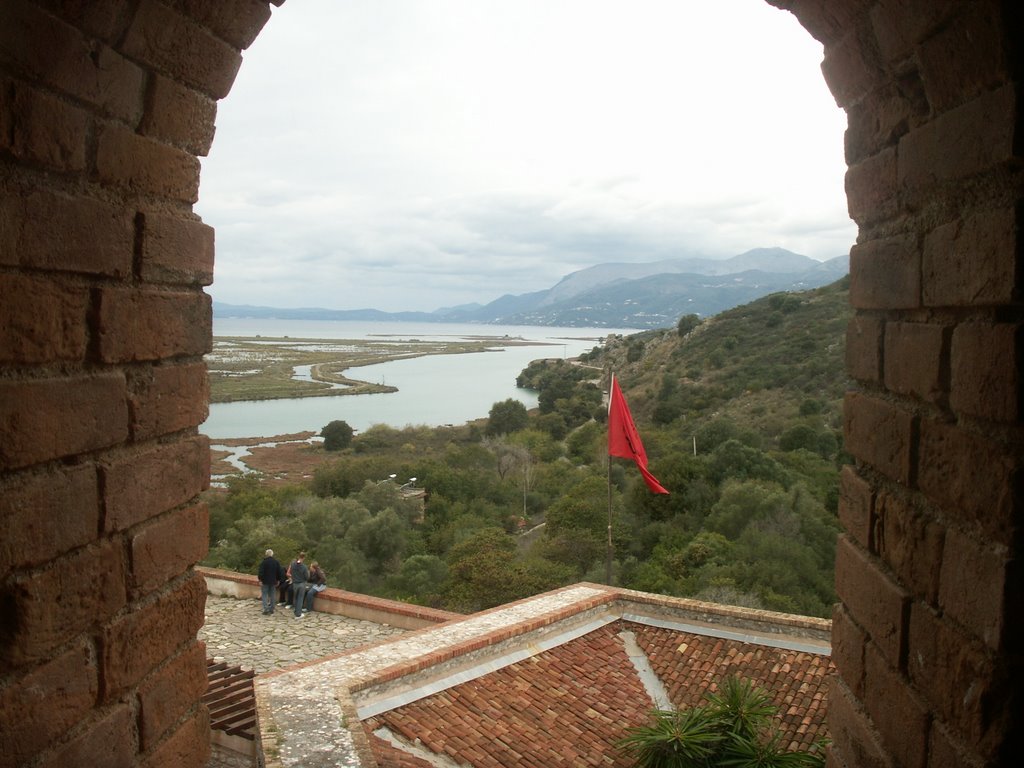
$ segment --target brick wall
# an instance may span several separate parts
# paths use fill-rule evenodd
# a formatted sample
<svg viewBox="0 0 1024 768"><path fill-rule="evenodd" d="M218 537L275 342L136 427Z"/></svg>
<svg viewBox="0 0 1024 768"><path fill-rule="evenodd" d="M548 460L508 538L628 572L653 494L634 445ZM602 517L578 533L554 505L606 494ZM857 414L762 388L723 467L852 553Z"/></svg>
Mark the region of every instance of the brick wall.
<svg viewBox="0 0 1024 768"><path fill-rule="evenodd" d="M206 716L198 701L203 653L195 639L205 597L194 565L205 548L206 511L196 499L208 478L206 443L196 432L205 415L207 394L202 357L210 344L210 303L202 289L213 277L213 232L192 213L199 186L199 159L211 146L217 101L227 95L245 50L271 15L266 0L0 0L0 765L201 766L208 754ZM1014 0L770 0L791 11L825 47L823 75L849 119L847 195L861 235L851 254L851 300L856 311L848 332L848 369L856 387L846 402L846 442L857 463L844 473L835 642L840 678L830 702L833 766L1011 765L1020 751L1021 634L1009 611L1020 599L1022 343L1022 71L1024 67L1024 13Z"/></svg>
<svg viewBox="0 0 1024 768"><path fill-rule="evenodd" d="M208 513L197 497L208 483L209 447L196 428L206 417L208 394L203 355L211 345L211 307L203 288L212 281L214 232L192 212L199 185L199 158L211 145L217 101L227 94L246 48L270 16L269 3L256 1L0 0L0 642L0 766L203 766L209 753L208 717L199 700L206 685L205 650L195 637L204 613L205 583L192 567L207 551Z"/></svg>
<svg viewBox="0 0 1024 768"><path fill-rule="evenodd" d="M1022 299L1022 148L1020 89L1024 35L1020 4L993 2L848 2L840 12L831 5L786 2L825 45L824 76L849 119L846 143L848 209L859 226L859 238L851 253L851 301L856 312L847 332L847 366L854 385L845 402L845 439L856 464L843 472L840 516L845 530L837 550L836 581L841 604L835 611L833 640L840 677L831 701L832 765L923 766L1013 765L1020 757L1021 644L1011 611L1020 601L1019 553L1022 504L1021 386L1024 322Z"/></svg>

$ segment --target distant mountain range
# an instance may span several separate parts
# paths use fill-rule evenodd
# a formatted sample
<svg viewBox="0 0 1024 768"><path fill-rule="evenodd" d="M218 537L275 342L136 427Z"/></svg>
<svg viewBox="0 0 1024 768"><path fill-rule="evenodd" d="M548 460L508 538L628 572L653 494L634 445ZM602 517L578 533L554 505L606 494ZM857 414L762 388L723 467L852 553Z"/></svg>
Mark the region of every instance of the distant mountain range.
<svg viewBox="0 0 1024 768"><path fill-rule="evenodd" d="M704 318L775 292L805 290L830 284L849 272L847 255L822 262L779 248L758 248L727 259L687 258L644 263L606 263L573 272L547 290L518 295L505 295L485 305L473 304L439 309L433 312L386 312L374 309L334 310L319 308L288 309L214 302L213 310L216 317L251 317L283 319L377 321L446 322L577 327L660 328L674 325L682 315L694 313Z"/></svg>

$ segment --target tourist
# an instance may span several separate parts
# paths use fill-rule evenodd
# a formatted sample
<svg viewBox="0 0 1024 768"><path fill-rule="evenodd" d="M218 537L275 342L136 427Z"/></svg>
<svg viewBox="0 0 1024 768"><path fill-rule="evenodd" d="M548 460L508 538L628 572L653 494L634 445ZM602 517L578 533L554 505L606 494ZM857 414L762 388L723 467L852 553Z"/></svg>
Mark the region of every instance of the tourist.
<svg viewBox="0 0 1024 768"><path fill-rule="evenodd" d="M278 585L285 579L284 571L280 562L274 558L273 549L266 549L265 556L258 568L258 577L261 587L262 614L267 615L274 613Z"/></svg>
<svg viewBox="0 0 1024 768"><path fill-rule="evenodd" d="M303 614L303 607L308 584L309 572L308 567L304 564L305 552L300 552L294 561L289 565L288 574L292 583L291 591L292 593L292 602L295 618L302 618Z"/></svg>
<svg viewBox="0 0 1024 768"><path fill-rule="evenodd" d="M315 597L326 588L326 574L320 566L318 562L313 561L310 568L309 582L310 586L305 599L304 611L312 611Z"/></svg>

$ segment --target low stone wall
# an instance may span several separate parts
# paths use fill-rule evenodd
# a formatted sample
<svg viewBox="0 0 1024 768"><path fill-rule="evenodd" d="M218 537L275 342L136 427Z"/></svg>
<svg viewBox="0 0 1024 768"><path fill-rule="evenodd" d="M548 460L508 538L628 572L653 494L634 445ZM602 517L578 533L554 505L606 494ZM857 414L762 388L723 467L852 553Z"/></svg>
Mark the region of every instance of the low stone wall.
<svg viewBox="0 0 1024 768"><path fill-rule="evenodd" d="M454 619L463 618L462 614L438 610L397 601L378 598L329 587L316 596L315 610L336 615L388 625L403 629L414 630L442 623ZM230 571L197 566L196 570L205 577L208 594L217 596L260 600L261 591L257 577Z"/></svg>

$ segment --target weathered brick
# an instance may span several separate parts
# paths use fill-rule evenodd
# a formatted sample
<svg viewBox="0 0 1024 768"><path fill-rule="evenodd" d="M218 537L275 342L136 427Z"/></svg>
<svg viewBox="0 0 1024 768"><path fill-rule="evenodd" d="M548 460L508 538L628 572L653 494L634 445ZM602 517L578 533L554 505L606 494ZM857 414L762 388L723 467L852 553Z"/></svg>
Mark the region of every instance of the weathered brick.
<svg viewBox="0 0 1024 768"><path fill-rule="evenodd" d="M241 63L241 57L238 50L217 38L199 24L171 9L152 0L143 0L125 37L124 48L126 54L150 64L188 85L198 88L217 100L228 94Z"/></svg>
<svg viewBox="0 0 1024 768"><path fill-rule="evenodd" d="M869 241L852 246L850 257L850 303L856 309L912 309L920 306L921 283L920 254L915 238L908 236L902 236Z"/></svg>
<svg viewBox="0 0 1024 768"><path fill-rule="evenodd" d="M926 697L932 709L973 749L985 754L999 737L999 719L1009 711L1007 701L1011 684L1004 673L1000 672L979 642L955 628L952 623L936 616L932 610L920 603L912 605L909 626L908 674L914 687Z"/></svg>
<svg viewBox="0 0 1024 768"><path fill-rule="evenodd" d="M143 683L139 688L141 750L146 751L152 748L157 742L200 698L205 693L207 686L206 655L205 647L197 641Z"/></svg>
<svg viewBox="0 0 1024 768"><path fill-rule="evenodd" d="M14 475L0 481L0 579L5 578L12 569L22 569L37 566L71 550L85 545L96 537L99 527L99 494L95 467L87 464L41 473Z"/></svg>
<svg viewBox="0 0 1024 768"><path fill-rule="evenodd" d="M97 450L123 442L128 435L128 416L126 383L122 374L113 373L100 375L24 381L0 381L0 431L5 437L0 443L0 470L15 469L50 460Z"/></svg>
<svg viewBox="0 0 1024 768"><path fill-rule="evenodd" d="M878 495L875 508L878 519L876 538L876 552L890 568L903 586L915 596L935 604L938 592L939 576L942 554L944 529L940 524L908 503L903 497L883 492Z"/></svg>
<svg viewBox="0 0 1024 768"><path fill-rule="evenodd" d="M98 329L100 357L104 362L115 363L164 359L179 356L199 356L210 351L212 343L212 317L210 297L200 292L168 292L112 288L100 291Z"/></svg>
<svg viewBox="0 0 1024 768"><path fill-rule="evenodd" d="M209 453L208 440L202 435L127 455L101 465L106 507L105 530L110 532L124 530L191 500L207 487L209 475Z"/></svg>
<svg viewBox="0 0 1024 768"><path fill-rule="evenodd" d="M1009 566L1009 556L1005 546L979 542L953 528L946 533L943 551L938 604L940 608L994 650L1003 648L1004 633L1008 619L1007 612L1013 609L1007 603L1007 570Z"/></svg>
<svg viewBox="0 0 1024 768"><path fill-rule="evenodd" d="M250 46L271 16L269 5L262 0L222 0L216 3L210 3L203 0L179 0L183 9L198 22L209 28L220 37L235 47L244 50Z"/></svg>
<svg viewBox="0 0 1024 768"><path fill-rule="evenodd" d="M130 379L129 401L131 406L133 439L137 441L147 440L184 429L195 427L204 422L208 414L209 382L205 363L190 363L182 365L161 365L145 370L133 373Z"/></svg>
<svg viewBox="0 0 1024 768"><path fill-rule="evenodd" d="M141 277L148 282L175 283L191 285L209 285L213 278L214 254L214 229L200 221L149 212L144 215L142 231L142 244Z"/></svg>
<svg viewBox="0 0 1024 768"><path fill-rule="evenodd" d="M999 6L995 3L977 3L962 9L958 17L922 43L915 53L920 65L930 104L935 112L940 113L957 106L989 89L1005 83L1009 54Z"/></svg>
<svg viewBox="0 0 1024 768"><path fill-rule="evenodd" d="M181 85L168 78L154 74L147 97L146 109L140 128L142 134L182 148L196 155L206 156L213 141L215 129L216 101L204 94Z"/></svg>
<svg viewBox="0 0 1024 768"><path fill-rule="evenodd" d="M836 576L837 592L853 620L865 630L870 640L894 667L901 663L906 641L906 620L910 595L881 571L881 564L860 551L845 537L841 536L837 547L836 558Z"/></svg>
<svg viewBox="0 0 1024 768"><path fill-rule="evenodd" d="M167 768L181 766L193 766L200 768L208 764L210 753L210 723L208 709L204 706L198 706L191 716L181 723L173 733L140 763L140 768Z"/></svg>
<svg viewBox="0 0 1024 768"><path fill-rule="evenodd" d="M859 698L863 698L864 684L864 651L868 637L850 616L842 605L837 605L833 610L831 641L831 657L845 683Z"/></svg>
<svg viewBox="0 0 1024 768"><path fill-rule="evenodd" d="M0 687L0 741L3 745L0 755L0 767L24 765L45 746L59 739L76 724L87 717L95 704L98 693L98 673L89 645L80 643L69 650L20 676L7 679Z"/></svg>
<svg viewBox="0 0 1024 768"><path fill-rule="evenodd" d="M137 737L133 712L128 705L118 704L101 714L98 719L84 723L72 740L56 749L37 764L41 768L68 768L72 766L88 766L98 768L118 768L132 765L136 754Z"/></svg>
<svg viewBox="0 0 1024 768"><path fill-rule="evenodd" d="M14 100L15 83L0 75L0 151L9 152L11 143L15 116L11 107ZM0 236L2 236L3 229L0 227ZM2 249L0 249L0 259L2 259Z"/></svg>
<svg viewBox="0 0 1024 768"><path fill-rule="evenodd" d="M929 751L929 768L985 768L985 762L975 754L970 754L964 745L953 737L942 723L935 721L931 729Z"/></svg>
<svg viewBox="0 0 1024 768"><path fill-rule="evenodd" d="M120 542L107 540L77 551L55 560L53 567L20 581L5 583L3 600L10 619L9 626L0 630L4 639L0 652L4 666L48 659L53 651L82 632L114 615L126 602L124 556Z"/></svg>
<svg viewBox="0 0 1024 768"><path fill-rule="evenodd" d="M9 144L12 154L16 157L60 171L77 172L84 170L86 163L85 149L89 120L85 112L50 95L21 84L15 84L11 107L13 116L10 123L11 137Z"/></svg>
<svg viewBox="0 0 1024 768"><path fill-rule="evenodd" d="M898 194L896 152L893 148L884 149L877 154L863 159L861 156L874 149L859 150L849 145L854 139L848 131L847 148L848 160L851 164L846 173L845 182L849 215L861 228L875 223L892 219L898 212Z"/></svg>
<svg viewBox="0 0 1024 768"><path fill-rule="evenodd" d="M192 567L207 553L209 541L209 515L207 505L203 503L183 509L171 511L141 529L131 540L131 571L133 588L138 593L147 593L155 590Z"/></svg>
<svg viewBox="0 0 1024 768"><path fill-rule="evenodd" d="M840 475L839 519L845 531L866 550L873 551L874 503L874 495L870 484L863 480L852 465L846 465L842 469Z"/></svg>
<svg viewBox="0 0 1024 768"><path fill-rule="evenodd" d="M194 642L196 634L203 623L206 592L204 578L194 573L182 581L174 584L166 593L118 618L104 629L101 653L101 676L105 700L115 700L126 690L138 684L164 661L177 653L179 649Z"/></svg>
<svg viewBox="0 0 1024 768"><path fill-rule="evenodd" d="M873 47L865 44L859 29L854 28L841 39L826 48L821 67L825 80L837 103L844 108L855 104L867 94L877 89L884 80L884 73L875 58Z"/></svg>
<svg viewBox="0 0 1024 768"><path fill-rule="evenodd" d="M11 274L0 274L0 294L5 298L0 305L0 363L22 363L33 364L64 361L83 361L87 350L87 321L90 299L87 289L57 280Z"/></svg>
<svg viewBox="0 0 1024 768"><path fill-rule="evenodd" d="M13 66L29 80L36 80L57 91L84 101L98 108L102 114L135 125L142 113L143 71L107 46L97 46L73 27L54 17L27 0L5 0L3 7L4 16L0 25L0 60Z"/></svg>
<svg viewBox="0 0 1024 768"><path fill-rule="evenodd" d="M1009 544L1014 527L1014 498L1019 491L1020 469L1015 459L990 440L984 439L956 426L929 420L921 421L917 477L918 486L935 504L953 516L961 526L994 543Z"/></svg>
<svg viewBox="0 0 1024 768"><path fill-rule="evenodd" d="M888 754L894 758L894 762L904 768L924 768L927 761L927 748L930 722L928 711L910 689L909 682L890 667L874 647L869 645L866 650L864 705L869 715L879 732Z"/></svg>
<svg viewBox="0 0 1024 768"><path fill-rule="evenodd" d="M138 194L147 194L191 204L197 202L200 165L198 159L189 153L167 144L161 143L135 133L117 124L111 124L102 128L99 134L96 156L96 178L103 184L120 186Z"/></svg>
<svg viewBox="0 0 1024 768"><path fill-rule="evenodd" d="M1021 277L1016 258L1021 228L1019 216L1011 207L999 210L983 212L936 228L925 238L922 260L923 287L922 294L925 307L962 307L993 306L1013 302L1020 289Z"/></svg>
<svg viewBox="0 0 1024 768"><path fill-rule="evenodd" d="M108 42L115 40L123 29L124 5L122 0L90 0L86 3L79 0L37 0L40 5L49 9L75 26L95 36Z"/></svg>
<svg viewBox="0 0 1024 768"><path fill-rule="evenodd" d="M1018 422L1024 412L1022 401L1024 390L1021 379L1024 374L1024 325L1006 324L965 323L957 326L953 333L951 352L951 383L950 404L956 412L1009 423Z"/></svg>
<svg viewBox="0 0 1024 768"><path fill-rule="evenodd" d="M857 313L848 323L846 337L845 357L847 373L854 379L879 383L882 381L882 373L884 320L878 317Z"/></svg>
<svg viewBox="0 0 1024 768"><path fill-rule="evenodd" d="M19 190L0 199L0 264L14 265L58 271L76 272L121 278L131 274L135 234L134 213L87 197L71 197L38 190ZM54 226L54 222L60 222L60 227Z"/></svg>
<svg viewBox="0 0 1024 768"><path fill-rule="evenodd" d="M893 763L879 742L879 737L855 697L842 683L837 681L830 690L827 719L829 731L832 739L831 751L838 755L838 765L862 768L893 768Z"/></svg>
<svg viewBox="0 0 1024 768"><path fill-rule="evenodd" d="M943 376L945 360L944 352L947 329L937 324L898 322L888 322L885 328L884 357L884 379L887 389L896 393L916 397L936 404L944 399L946 387Z"/></svg>
<svg viewBox="0 0 1024 768"><path fill-rule="evenodd" d="M915 50L917 46L947 19L956 5L956 0L883 0L874 5L871 12L871 22L877 44L884 60L895 64L910 56Z"/></svg>
<svg viewBox="0 0 1024 768"><path fill-rule="evenodd" d="M937 183L958 181L992 169L1014 158L1014 136L1015 114L1018 104L1013 85L1008 85L985 94L955 109L940 115L935 119L902 137L899 146L898 173L901 186L906 190L918 192L932 188Z"/></svg>
<svg viewBox="0 0 1024 768"><path fill-rule="evenodd" d="M914 417L886 401L860 393L847 393L844 406L845 436L845 447L856 457L904 485L909 484L911 477L911 454L914 437Z"/></svg>

